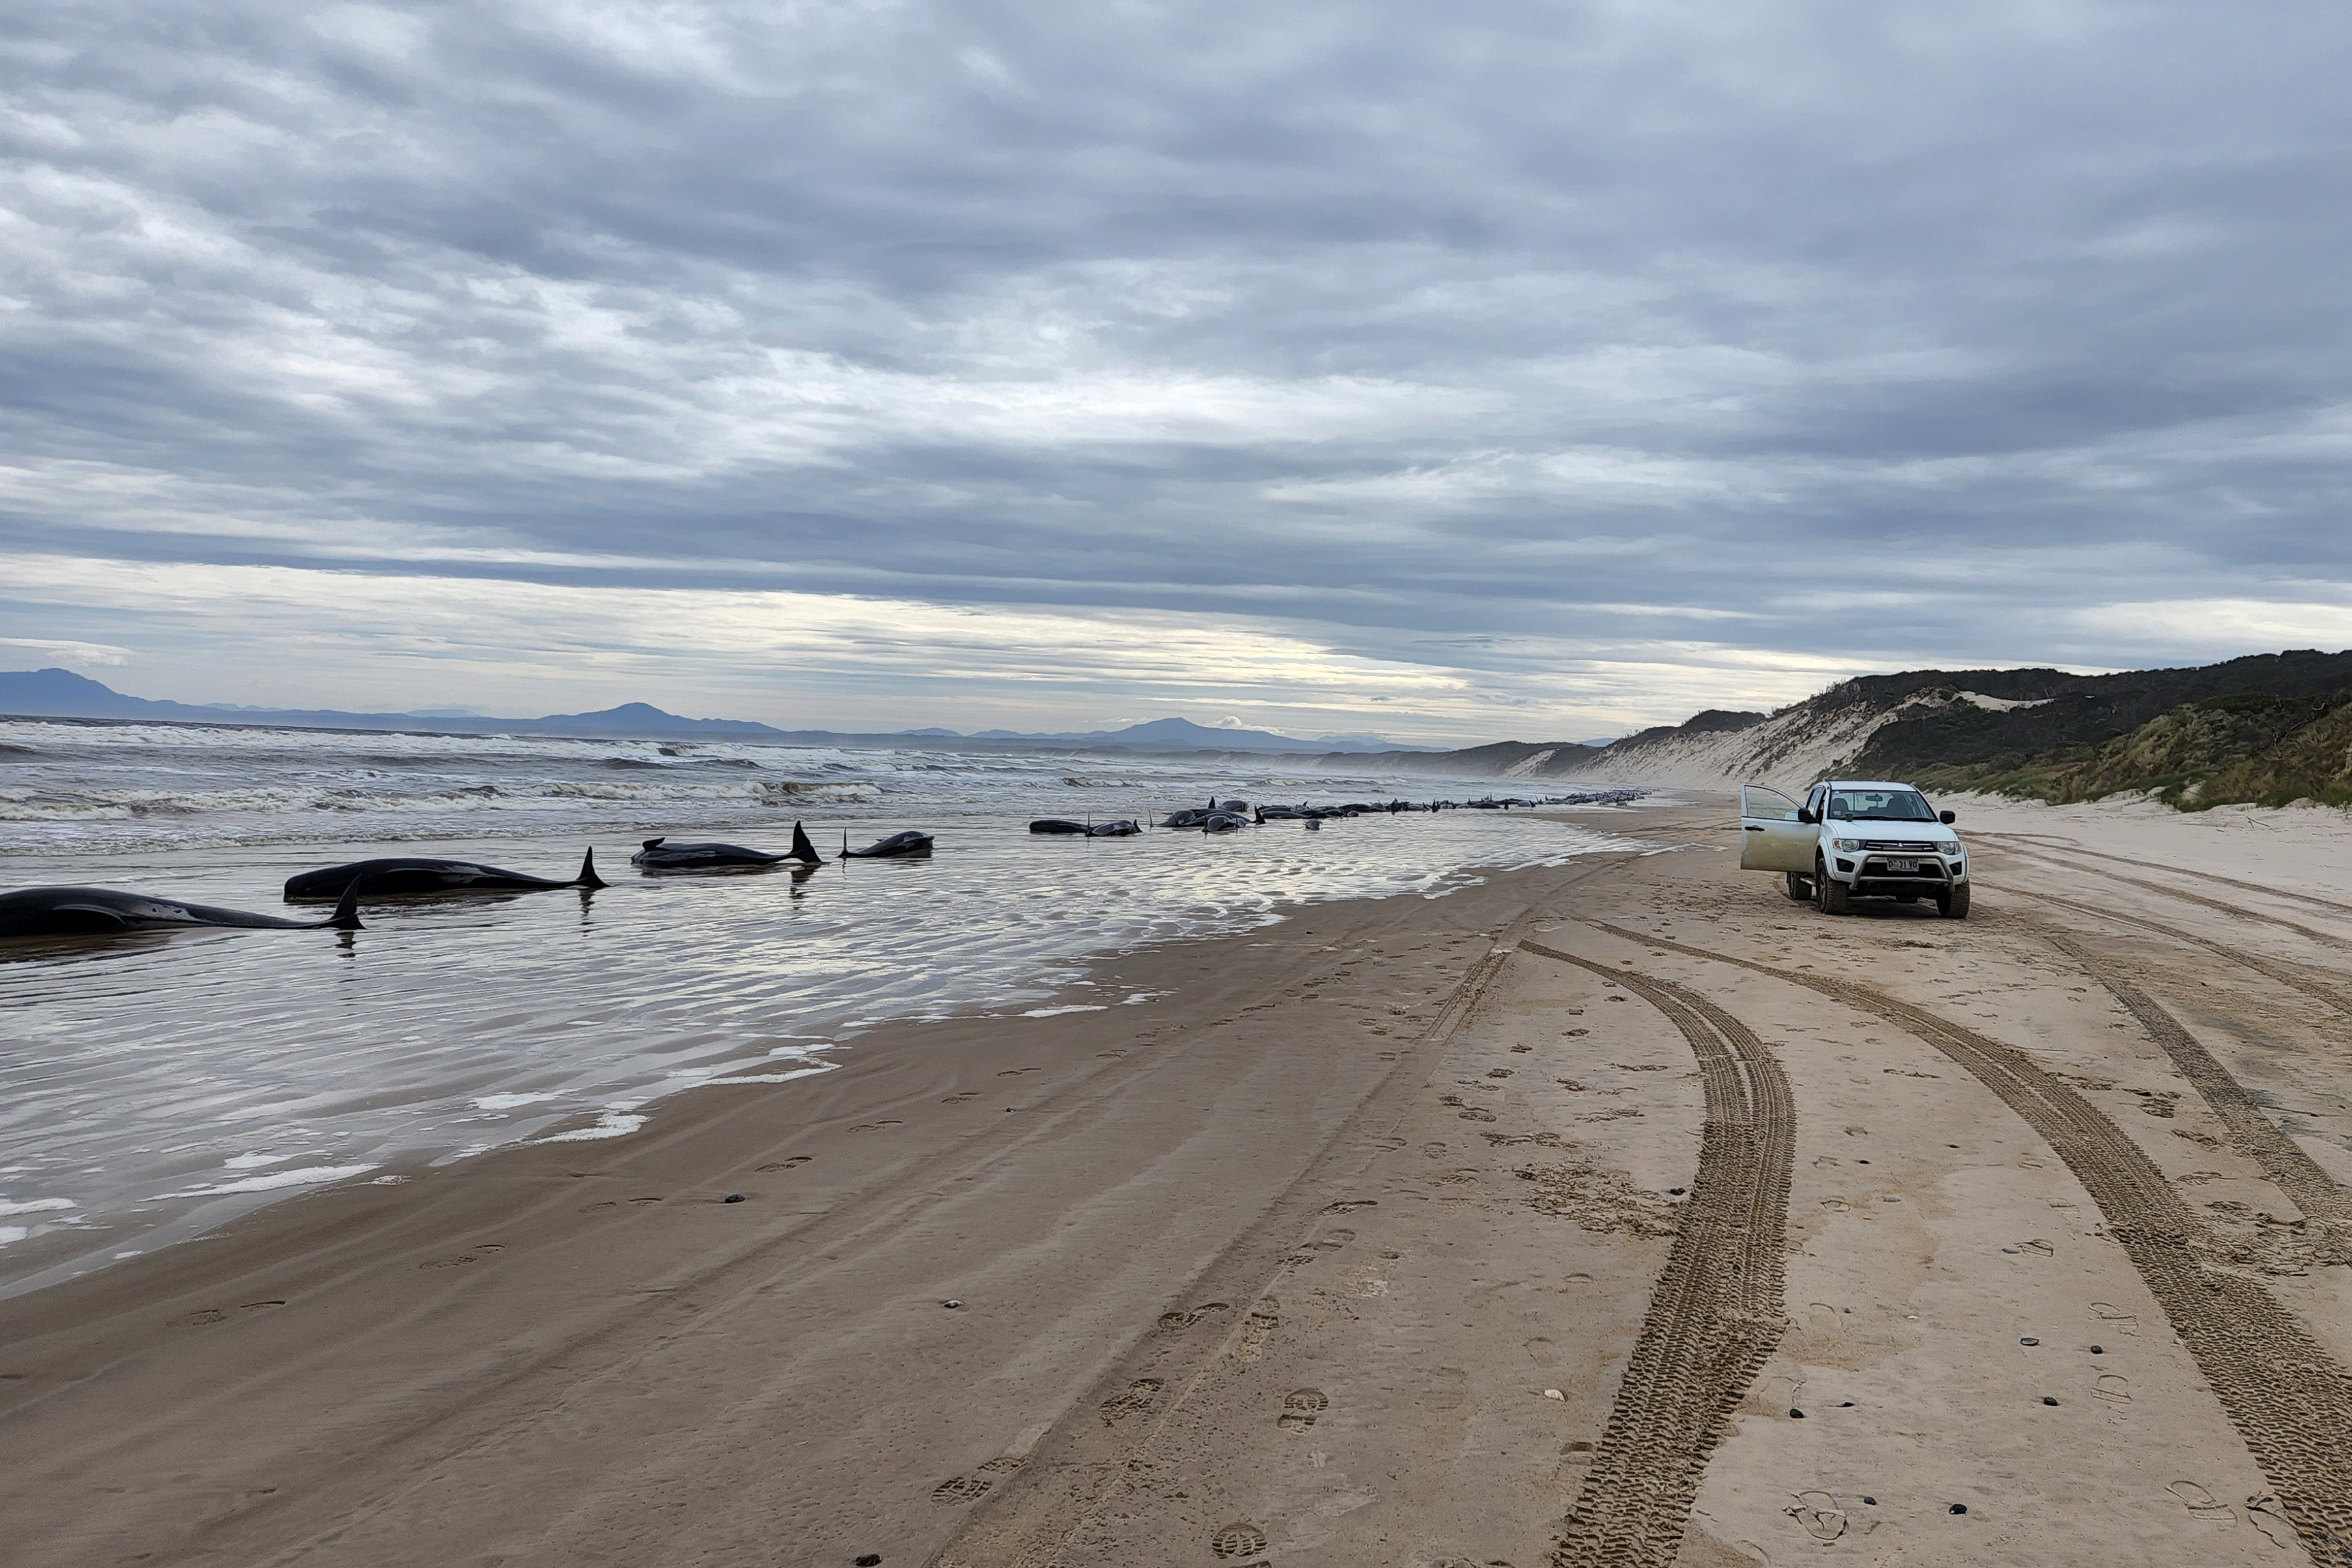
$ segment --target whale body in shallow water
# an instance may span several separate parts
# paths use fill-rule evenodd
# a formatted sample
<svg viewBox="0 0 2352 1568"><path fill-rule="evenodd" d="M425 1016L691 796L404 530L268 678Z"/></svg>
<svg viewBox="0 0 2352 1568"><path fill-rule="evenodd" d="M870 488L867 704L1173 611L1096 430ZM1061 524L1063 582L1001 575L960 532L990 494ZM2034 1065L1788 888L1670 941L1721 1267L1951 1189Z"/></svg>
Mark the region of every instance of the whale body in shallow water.
<svg viewBox="0 0 2352 1568"><path fill-rule="evenodd" d="M770 854L745 847L719 842L675 842L662 837L645 841L641 851L631 857L631 863L651 871L684 871L757 868L789 861L815 865L821 861L800 823L795 822L792 849L783 854Z"/></svg>
<svg viewBox="0 0 2352 1568"><path fill-rule="evenodd" d="M862 849L849 849L845 832L842 858L903 858L928 857L932 852L934 839L929 834L909 830L887 837Z"/></svg>
<svg viewBox="0 0 2352 1568"><path fill-rule="evenodd" d="M568 882L541 878L477 862L422 857L394 857L372 860L299 873L286 882L283 897L290 902L335 898L348 886L356 885L360 896L408 896L444 894L541 891L572 887L593 889L608 885L595 873L591 848L583 858L579 876Z"/></svg>
<svg viewBox="0 0 2352 1568"><path fill-rule="evenodd" d="M311 929L362 930L356 913L358 881L348 882L333 914L322 921L300 921L194 903L152 894L88 887L40 887L0 894L0 939L108 936L194 928Z"/></svg>
<svg viewBox="0 0 2352 1568"><path fill-rule="evenodd" d="M1107 837L1132 836L1140 832L1140 828L1133 820L1117 820L1099 824L1088 824L1064 819L1041 819L1031 821L1028 830L1034 835L1050 835Z"/></svg>

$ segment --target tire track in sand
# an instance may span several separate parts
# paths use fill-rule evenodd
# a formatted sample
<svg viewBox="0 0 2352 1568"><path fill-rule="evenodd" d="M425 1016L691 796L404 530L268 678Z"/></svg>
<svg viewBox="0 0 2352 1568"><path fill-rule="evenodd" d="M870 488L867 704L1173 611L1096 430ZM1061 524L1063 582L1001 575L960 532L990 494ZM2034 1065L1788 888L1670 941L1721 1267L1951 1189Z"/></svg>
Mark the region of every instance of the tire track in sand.
<svg viewBox="0 0 2352 1568"><path fill-rule="evenodd" d="M2027 861L2038 861L2063 871L2086 873L2234 916L2254 920L2289 930L2321 945L2339 948L2352 948L2352 940L2239 904L2233 904L2090 864L2074 863L2049 851L2037 848L2022 851L2004 844L2004 852L2019 854ZM2263 894L2290 898L2298 896L2245 884L2231 883ZM2228 883L2229 879L2209 878L2212 881Z"/></svg>
<svg viewBox="0 0 2352 1568"><path fill-rule="evenodd" d="M2117 972L2115 967L2064 934L2032 922L2034 934L2063 953L2112 994L2133 1015L2223 1124L2233 1147L2258 1166L2311 1223L2316 1260L2324 1263L2352 1264L2352 1203L2334 1178L2264 1114L2261 1106L2216 1058L2160 1005Z"/></svg>
<svg viewBox="0 0 2352 1568"><path fill-rule="evenodd" d="M1565 1521L1553 1561L1559 1568L1665 1568L1674 1562L1707 1461L1729 1428L1731 1415L1782 1337L1785 1228L1794 1148L1794 1100L1778 1060L1749 1029L1706 998L1683 987L1523 940L1519 950L1582 967L1642 997L1672 1021L1690 1045L1700 1065L1706 1107L1697 1171L1586 1480Z"/></svg>
<svg viewBox="0 0 2352 1568"><path fill-rule="evenodd" d="M2029 841L2042 838L2028 852L2062 853L2186 876L2351 915L2352 904L2306 893L2170 864L2091 850L2071 841L2049 840L2041 835L1981 833L1975 835L2006 844L2010 841Z"/></svg>
<svg viewBox="0 0 2352 1568"><path fill-rule="evenodd" d="M2277 983L2319 1002L2352 1019L2352 995L2314 979L2284 965L2198 934L2136 914L2125 914L2089 903L2038 891L2028 895L2036 902L2055 904L2098 918L2159 934L2188 945L2201 947L2227 960L2254 970Z"/></svg>
<svg viewBox="0 0 2352 1568"><path fill-rule="evenodd" d="M2321 1568L2352 1568L2352 1375L2261 1283L2214 1262L2225 1250L2143 1150L2114 1124L2021 1051L1858 983L1781 968L1592 920L1591 925L1626 940L1733 966L1808 988L1901 1028L1943 1053L1990 1089L2039 1133L2084 1186L2260 1466L2311 1560Z"/></svg>

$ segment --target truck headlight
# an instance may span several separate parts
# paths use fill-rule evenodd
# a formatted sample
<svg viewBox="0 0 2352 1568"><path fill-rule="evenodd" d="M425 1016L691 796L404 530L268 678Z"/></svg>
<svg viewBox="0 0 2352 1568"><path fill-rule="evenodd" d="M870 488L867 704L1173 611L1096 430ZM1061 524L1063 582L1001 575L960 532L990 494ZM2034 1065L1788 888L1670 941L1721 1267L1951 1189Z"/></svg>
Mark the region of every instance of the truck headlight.
<svg viewBox="0 0 2352 1568"><path fill-rule="evenodd" d="M1943 849L1942 853L1948 858L1957 862L1961 861L1964 857L1964 851L1961 845L1954 844Z"/></svg>
<svg viewBox="0 0 2352 1568"><path fill-rule="evenodd" d="M1862 847L1862 840L1840 838L1832 841L1833 848L1839 852L1851 853L1860 851Z"/></svg>

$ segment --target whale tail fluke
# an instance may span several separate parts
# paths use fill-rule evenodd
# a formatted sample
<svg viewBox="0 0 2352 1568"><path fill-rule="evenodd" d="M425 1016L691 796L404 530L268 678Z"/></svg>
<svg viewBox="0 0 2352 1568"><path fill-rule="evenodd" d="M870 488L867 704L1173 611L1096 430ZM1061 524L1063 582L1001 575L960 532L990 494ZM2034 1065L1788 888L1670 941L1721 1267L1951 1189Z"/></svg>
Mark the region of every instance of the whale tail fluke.
<svg viewBox="0 0 2352 1568"><path fill-rule="evenodd" d="M808 838L801 822L795 821L793 842L787 858L812 865L821 863L821 857Z"/></svg>
<svg viewBox="0 0 2352 1568"><path fill-rule="evenodd" d="M364 929L356 911L362 878L354 876L345 888L332 914L325 925L329 928L345 931L353 931Z"/></svg>
<svg viewBox="0 0 2352 1568"><path fill-rule="evenodd" d="M585 852L579 876L575 880L573 885L591 890L603 888L608 885L596 873L593 863L593 845Z"/></svg>

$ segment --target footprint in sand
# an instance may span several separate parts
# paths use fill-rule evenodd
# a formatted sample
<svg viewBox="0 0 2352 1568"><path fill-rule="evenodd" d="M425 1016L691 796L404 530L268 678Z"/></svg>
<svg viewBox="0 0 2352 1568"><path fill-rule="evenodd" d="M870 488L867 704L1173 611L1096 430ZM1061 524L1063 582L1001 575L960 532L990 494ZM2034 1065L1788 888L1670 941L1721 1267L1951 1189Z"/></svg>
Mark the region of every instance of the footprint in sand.
<svg viewBox="0 0 2352 1568"><path fill-rule="evenodd" d="M1835 1497L1828 1492L1815 1490L1796 1494L1796 1504L1783 1511L1794 1519L1814 1538L1825 1542L1838 1540L1844 1532L1848 1522L1846 1514L1837 1506Z"/></svg>
<svg viewBox="0 0 2352 1568"><path fill-rule="evenodd" d="M2123 1333L2137 1334L2137 1315L2107 1302L2095 1301L2089 1304L2092 1314L2104 1323L2112 1324Z"/></svg>
<svg viewBox="0 0 2352 1568"><path fill-rule="evenodd" d="M506 1249L504 1244L484 1243L478 1244L467 1252L428 1261L419 1265L420 1269L447 1269L467 1266Z"/></svg>
<svg viewBox="0 0 2352 1568"><path fill-rule="evenodd" d="M628 1201L634 1205L643 1205L656 1204L665 1200L661 1197L656 1196L633 1197Z"/></svg>
<svg viewBox="0 0 2352 1568"><path fill-rule="evenodd" d="M287 1302L281 1299L272 1299L242 1303L239 1310L243 1312L251 1312L268 1310L284 1306Z"/></svg>
<svg viewBox="0 0 2352 1568"><path fill-rule="evenodd" d="M619 1207L617 1200L604 1200L582 1207L578 1212L584 1214L614 1209Z"/></svg>
<svg viewBox="0 0 2352 1568"><path fill-rule="evenodd" d="M756 1168L760 1173L771 1173L791 1169L809 1162L814 1156L799 1155L787 1157L783 1160L762 1165Z"/></svg>
<svg viewBox="0 0 2352 1568"><path fill-rule="evenodd" d="M979 1091L961 1092L942 1099L941 1103L952 1105L964 1103L980 1097Z"/></svg>
<svg viewBox="0 0 2352 1568"><path fill-rule="evenodd" d="M1209 1301L1190 1309L1171 1311L1160 1315L1157 1326L1160 1332L1171 1333L1180 1332L1192 1326L1208 1314L1230 1311L1229 1303L1221 1301Z"/></svg>
<svg viewBox="0 0 2352 1568"><path fill-rule="evenodd" d="M939 1503L960 1503L977 1500L989 1490L992 1483L987 1479L973 1476L958 1476L942 1482L933 1489L930 1494L932 1500Z"/></svg>
<svg viewBox="0 0 2352 1568"><path fill-rule="evenodd" d="M1356 1199L1338 1201L1328 1205L1321 1211L1327 1215L1336 1215L1377 1206L1377 1200Z"/></svg>
<svg viewBox="0 0 2352 1568"><path fill-rule="evenodd" d="M1789 1375L1773 1375L1765 1378L1758 1386L1753 1397L1760 1407L1770 1414L1784 1416L1796 1406L1804 1380Z"/></svg>
<svg viewBox="0 0 2352 1568"><path fill-rule="evenodd" d="M1847 1201L1837 1197L1830 1197L1821 1201L1821 1207L1832 1212L1846 1212L1851 1207Z"/></svg>
<svg viewBox="0 0 2352 1568"><path fill-rule="evenodd" d="M225 1321L228 1315L224 1310L208 1308L196 1311L169 1321L167 1326L176 1327L188 1326L208 1326Z"/></svg>
<svg viewBox="0 0 2352 1568"><path fill-rule="evenodd" d="M2276 1548L2287 1549L2294 1543L2296 1537L2293 1523L2287 1519L2276 1497L2266 1492L2249 1495L2244 1504L2248 1521L2263 1533Z"/></svg>
<svg viewBox="0 0 2352 1568"><path fill-rule="evenodd" d="M1113 1425L1149 1407L1164 1385L1161 1379L1148 1378L1133 1381L1125 1391L1103 1402L1097 1408L1105 1425Z"/></svg>
<svg viewBox="0 0 2352 1568"><path fill-rule="evenodd" d="M2032 1239L2020 1243L2021 1250L2024 1253L2043 1257L2054 1256L2054 1245L2048 1240L2041 1239Z"/></svg>
<svg viewBox="0 0 2352 1568"><path fill-rule="evenodd" d="M1235 1353L1240 1359L1254 1360L1262 1353L1266 1343L1279 1327L1278 1300L1266 1296L1251 1307L1244 1322L1242 1337Z"/></svg>
<svg viewBox="0 0 2352 1568"><path fill-rule="evenodd" d="M2120 1375L2104 1374L2096 1378L2093 1390L2095 1396L2110 1404L2118 1406L2130 1404L2132 1399L2127 1380Z"/></svg>
<svg viewBox="0 0 2352 1568"><path fill-rule="evenodd" d="M1210 1552L1218 1559L1226 1560L1253 1556L1266 1550L1267 1539L1261 1528L1247 1522L1234 1522L1213 1532L1209 1542Z"/></svg>
<svg viewBox="0 0 2352 1568"><path fill-rule="evenodd" d="M852 1126L847 1130L854 1134L871 1132L892 1126L903 1124L899 1119L882 1119L872 1123Z"/></svg>
<svg viewBox="0 0 2352 1568"><path fill-rule="evenodd" d="M1321 1391L1312 1388L1302 1388L1292 1391L1284 1397L1284 1413L1277 1417L1277 1425L1281 1429L1292 1431L1307 1431L1315 1426L1318 1416L1328 1407L1328 1398Z"/></svg>
<svg viewBox="0 0 2352 1568"><path fill-rule="evenodd" d="M2165 1489L2185 1506L2193 1519L2212 1522L2234 1523L2235 1511L2228 1505L2222 1503L2200 1484L2187 1480L2175 1480Z"/></svg>
<svg viewBox="0 0 2352 1568"><path fill-rule="evenodd" d="M1024 1068L1000 1071L996 1075L1007 1077L1042 1071L1039 1067L1033 1066Z"/></svg>

